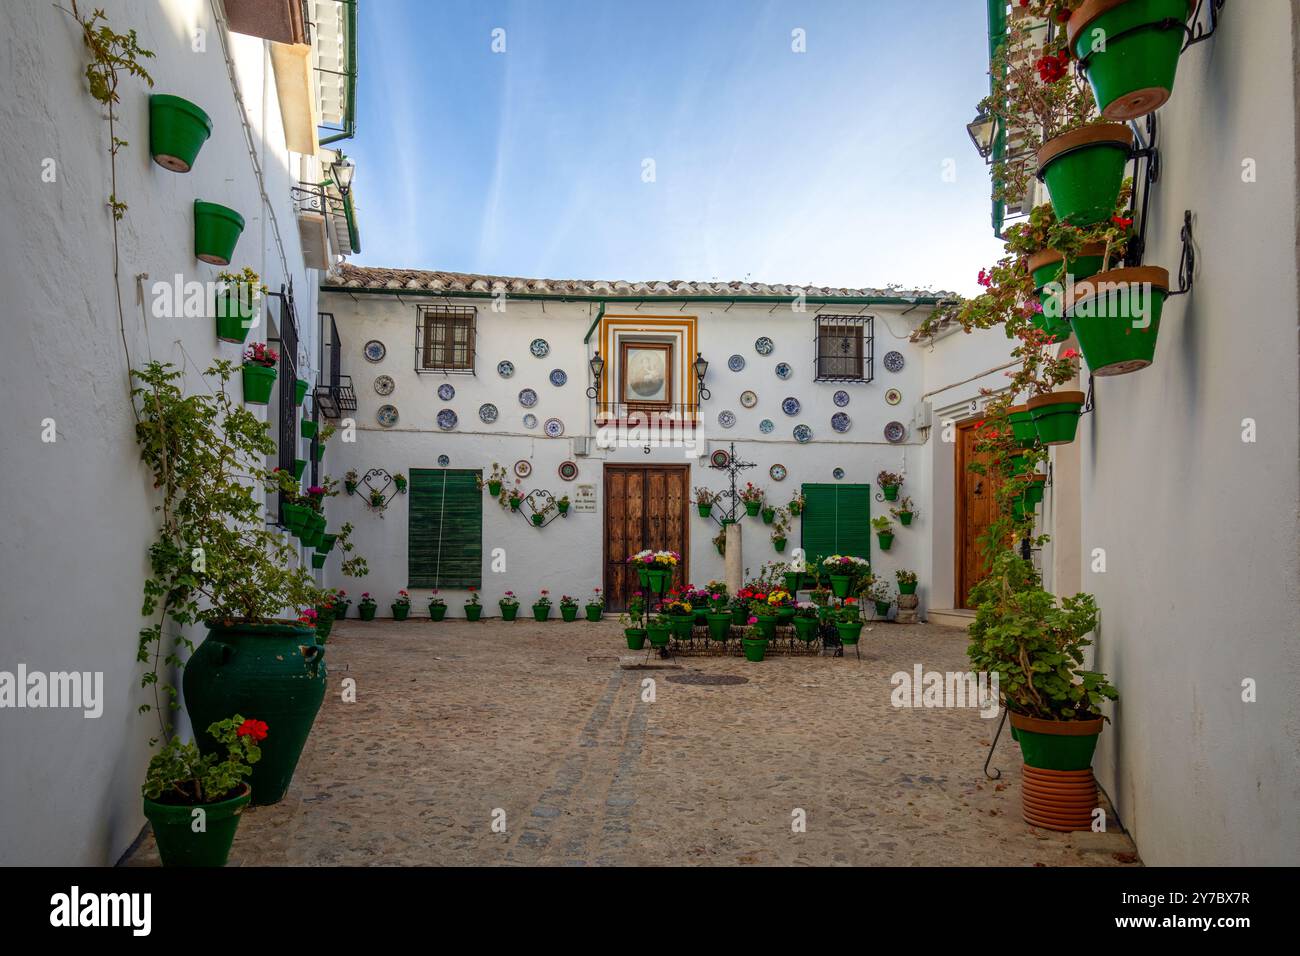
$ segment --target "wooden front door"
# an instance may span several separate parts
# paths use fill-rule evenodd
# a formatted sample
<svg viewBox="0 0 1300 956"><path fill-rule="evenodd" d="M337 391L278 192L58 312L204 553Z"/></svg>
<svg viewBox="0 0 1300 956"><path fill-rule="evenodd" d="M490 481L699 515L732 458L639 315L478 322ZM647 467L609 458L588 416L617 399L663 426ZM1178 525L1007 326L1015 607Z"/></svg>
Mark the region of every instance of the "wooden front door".
<svg viewBox="0 0 1300 956"><path fill-rule="evenodd" d="M988 570L979 541L996 516L995 490L996 486L990 476L973 473L968 466L974 461L987 459L987 455L977 455L975 450L978 419L974 419L957 424L955 487L956 491L955 577L956 581L955 608L970 608L968 597L971 588L986 576Z"/></svg>
<svg viewBox="0 0 1300 956"><path fill-rule="evenodd" d="M605 495L604 586L607 610L625 611L629 596L639 589L637 575L628 573L627 558L644 549L677 551L683 557L673 584L689 583L688 557L689 551L689 467L685 465L605 465Z"/></svg>

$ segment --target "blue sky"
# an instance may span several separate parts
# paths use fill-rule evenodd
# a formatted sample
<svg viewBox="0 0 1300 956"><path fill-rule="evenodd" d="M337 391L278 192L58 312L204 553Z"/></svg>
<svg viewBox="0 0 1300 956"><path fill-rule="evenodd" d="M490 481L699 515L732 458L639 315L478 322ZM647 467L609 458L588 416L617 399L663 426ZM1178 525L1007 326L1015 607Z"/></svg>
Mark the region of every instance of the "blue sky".
<svg viewBox="0 0 1300 956"><path fill-rule="evenodd" d="M344 147L354 157L363 251L358 264L558 278L751 280L859 287L897 284L972 292L976 274L1000 250L989 229L988 172L964 131L987 84L985 5L971 0L705 0L644 3L639 0L365 0L360 4L358 136ZM806 53L791 51L795 29L806 32ZM493 30L504 29L505 53L492 52ZM955 181L944 181L944 160L954 163ZM645 160L654 162L654 182L644 182Z"/></svg>

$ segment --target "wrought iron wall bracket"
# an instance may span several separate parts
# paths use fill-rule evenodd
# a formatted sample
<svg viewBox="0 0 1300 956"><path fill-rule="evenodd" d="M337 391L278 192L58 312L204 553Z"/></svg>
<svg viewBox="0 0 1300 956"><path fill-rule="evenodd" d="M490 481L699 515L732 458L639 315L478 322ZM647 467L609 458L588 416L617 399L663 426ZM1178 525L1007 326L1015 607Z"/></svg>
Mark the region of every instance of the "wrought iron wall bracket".
<svg viewBox="0 0 1300 956"><path fill-rule="evenodd" d="M1168 296L1175 296L1189 293L1192 289L1194 281L1195 261L1195 252L1191 210L1185 210L1184 217L1184 223L1180 232L1180 236L1182 243L1178 272L1179 288L1168 291Z"/></svg>
<svg viewBox="0 0 1300 956"><path fill-rule="evenodd" d="M358 482L357 493L361 494L367 508L378 513L381 518L388 505L397 494L402 493L398 488L391 475L384 468L372 468L366 472ZM376 492L382 500L376 504ZM361 491L364 485L365 492Z"/></svg>
<svg viewBox="0 0 1300 956"><path fill-rule="evenodd" d="M1190 46L1208 39L1216 32L1218 24L1218 19L1226 0L1199 0L1190 22L1190 27L1184 24L1184 30L1188 34L1182 50L1186 51ZM1200 18L1203 6L1206 12L1206 20L1203 26Z"/></svg>
<svg viewBox="0 0 1300 956"><path fill-rule="evenodd" d="M520 506L516 511L528 522L529 526L539 529L543 528L559 517L567 518L568 510L560 511L555 498L549 490L543 489L533 489L523 498ZM532 518L537 515L542 515L544 520L540 523L535 523Z"/></svg>

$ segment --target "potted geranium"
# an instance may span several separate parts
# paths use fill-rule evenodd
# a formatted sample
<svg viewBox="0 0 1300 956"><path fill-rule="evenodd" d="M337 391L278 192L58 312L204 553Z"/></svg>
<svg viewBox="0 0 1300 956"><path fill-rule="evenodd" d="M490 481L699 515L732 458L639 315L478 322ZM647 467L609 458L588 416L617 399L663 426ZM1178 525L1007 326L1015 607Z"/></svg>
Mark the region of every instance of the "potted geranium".
<svg viewBox="0 0 1300 956"><path fill-rule="evenodd" d="M628 648L632 650L642 650L646 639L646 631L644 627L644 603L639 595L635 595L629 600L627 610L619 619L623 627Z"/></svg>
<svg viewBox="0 0 1300 956"><path fill-rule="evenodd" d="M342 620L346 618L348 610L352 603L347 597L347 592L342 589L338 589L336 593L337 597L336 602L336 612L335 616L337 620Z"/></svg>
<svg viewBox="0 0 1300 956"><path fill-rule="evenodd" d="M465 616L467 621L474 622L479 621L482 613L482 607L477 589L473 587L468 587L469 596L464 605Z"/></svg>
<svg viewBox="0 0 1300 956"><path fill-rule="evenodd" d="M969 597L977 612L971 627L968 654L975 671L996 674L998 691L1009 711L1013 737L1019 742L1026 767L1023 790L1025 819L1032 824L1058 830L1089 830L1096 794L1090 770L1096 742L1106 719L1100 708L1104 702L1118 700L1118 694L1104 674L1083 668L1084 649L1092 643L1085 637L1097 627L1097 607L1091 595L1082 593L1060 599L1044 589L1032 564L1012 551L1000 551L993 559L989 575L973 588Z"/></svg>
<svg viewBox="0 0 1300 956"><path fill-rule="evenodd" d="M745 488L739 492L739 497L744 505L748 516L755 516L759 514L764 500L764 490L747 482Z"/></svg>
<svg viewBox="0 0 1300 956"><path fill-rule="evenodd" d="M576 621L578 609L578 600L574 597L564 594L560 600L560 609L562 620L567 623Z"/></svg>
<svg viewBox="0 0 1300 956"><path fill-rule="evenodd" d="M358 472L354 469L349 469L345 474L344 484L347 495L354 495L357 489L359 480Z"/></svg>
<svg viewBox="0 0 1300 956"><path fill-rule="evenodd" d="M776 513L776 508L765 503L761 509L760 513L763 523L769 525L773 523Z"/></svg>
<svg viewBox="0 0 1300 956"><path fill-rule="evenodd" d="M508 501L511 511L518 511L524 499L524 495L519 487L514 487L509 492Z"/></svg>
<svg viewBox="0 0 1300 956"><path fill-rule="evenodd" d="M898 569L895 573L899 593L906 595L915 594L918 580L916 572L905 569Z"/></svg>
<svg viewBox="0 0 1300 956"><path fill-rule="evenodd" d="M750 616L746 621L750 628L742 635L742 650L747 661L754 662L760 662L764 660L768 643L768 639L758 627L761 620L757 614ZM774 626L775 617L772 621Z"/></svg>
<svg viewBox="0 0 1300 956"><path fill-rule="evenodd" d="M810 602L801 602L796 605L795 612L792 622L798 639L805 644L810 642L816 638L820 624L818 604Z"/></svg>
<svg viewBox="0 0 1300 956"><path fill-rule="evenodd" d="M439 592L434 589L428 603L429 615L431 620L437 622L444 620L446 614L447 608L445 600L438 596Z"/></svg>
<svg viewBox="0 0 1300 956"><path fill-rule="evenodd" d="M733 622L733 616L728 606L728 598L725 588L717 589L710 587L709 592L709 608L706 614L706 621L709 628L710 638L717 641L725 641L729 636L731 626Z"/></svg>
<svg viewBox="0 0 1300 956"><path fill-rule="evenodd" d="M850 597L846 599L841 606L832 612L835 627L841 644L852 646L859 642L863 624L859 607L855 599Z"/></svg>
<svg viewBox="0 0 1300 956"><path fill-rule="evenodd" d="M784 509L777 509L771 533L771 539L775 550L779 553L785 552L790 524L789 512Z"/></svg>
<svg viewBox="0 0 1300 956"><path fill-rule="evenodd" d="M648 639L653 648L661 649L667 646L671 632L671 621L668 615L662 611L648 617L646 632Z"/></svg>
<svg viewBox="0 0 1300 956"><path fill-rule="evenodd" d="M712 508L718 497L716 493L707 487L701 486L695 489L695 502L699 516L705 518L710 516Z"/></svg>
<svg viewBox="0 0 1300 956"><path fill-rule="evenodd" d="M805 498L801 492L795 492L791 500L787 506L789 513L793 516L797 516L801 514L805 506Z"/></svg>
<svg viewBox="0 0 1300 956"><path fill-rule="evenodd" d="M886 551L890 550L894 536L892 522L889 517L881 515L871 520L872 529L876 532L880 548Z"/></svg>
<svg viewBox="0 0 1300 956"><path fill-rule="evenodd" d="M549 618L552 605L547 588L543 589L539 592L539 598L533 603L532 608L536 622L544 622Z"/></svg>
<svg viewBox="0 0 1300 956"><path fill-rule="evenodd" d="M877 483L881 490L885 499L891 501L897 500L900 487L904 481L903 476L883 469L877 476Z"/></svg>
<svg viewBox="0 0 1300 956"><path fill-rule="evenodd" d="M163 866L225 866L242 812L251 799L251 787L245 780L262 756L258 743L268 735L267 723L237 715L208 725L207 732L225 752L223 760L214 751L202 755L196 744L172 736L150 760L142 789L145 815L152 827Z"/></svg>
<svg viewBox="0 0 1300 956"><path fill-rule="evenodd" d="M279 352L263 343L255 343L246 350L243 357L242 374L245 403L263 405L268 404L272 388L277 376L276 366L279 360Z"/></svg>
<svg viewBox="0 0 1300 956"><path fill-rule="evenodd" d="M855 588L855 583L870 571L870 563L865 559L850 555L831 555L823 560L821 566L827 574L834 595L842 599L848 596Z"/></svg>
<svg viewBox="0 0 1300 956"><path fill-rule="evenodd" d="M586 619L590 622L599 622L602 618L604 607L604 599L599 588L595 588L592 595L587 601L585 607Z"/></svg>
<svg viewBox="0 0 1300 956"><path fill-rule="evenodd" d="M904 526L910 525L916 513L911 497L903 496L896 507L890 509L892 515Z"/></svg>
<svg viewBox="0 0 1300 956"><path fill-rule="evenodd" d="M756 591L750 605L751 624L756 635L766 640L772 640L775 636L775 631L778 621L778 606L769 602L767 592Z"/></svg>
<svg viewBox="0 0 1300 956"><path fill-rule="evenodd" d="M395 621L402 621L406 620L409 613L411 603L409 593L404 589L399 591L395 600L391 605L392 616Z"/></svg>
<svg viewBox="0 0 1300 956"><path fill-rule="evenodd" d="M869 600L873 602L876 616L883 619L888 617L890 609L893 603L893 596L889 584L882 579L872 579L865 592Z"/></svg>
<svg viewBox="0 0 1300 956"><path fill-rule="evenodd" d="M358 604L359 616L361 620L368 621L372 621L375 616L377 608L377 603L369 592L364 592Z"/></svg>
<svg viewBox="0 0 1300 956"><path fill-rule="evenodd" d="M503 621L514 621L517 615L519 606L519 602L513 591L507 590L498 603Z"/></svg>
<svg viewBox="0 0 1300 956"><path fill-rule="evenodd" d="M255 326L261 297L268 291L257 272L246 266L240 273L222 271L217 278L222 284L216 295L214 307L218 340L242 344L246 339L251 328Z"/></svg>
<svg viewBox="0 0 1300 956"><path fill-rule="evenodd" d="M491 497L498 497L501 493L503 483L508 476L507 471L498 463L494 462L486 482L481 477L478 479L480 491L485 483Z"/></svg>

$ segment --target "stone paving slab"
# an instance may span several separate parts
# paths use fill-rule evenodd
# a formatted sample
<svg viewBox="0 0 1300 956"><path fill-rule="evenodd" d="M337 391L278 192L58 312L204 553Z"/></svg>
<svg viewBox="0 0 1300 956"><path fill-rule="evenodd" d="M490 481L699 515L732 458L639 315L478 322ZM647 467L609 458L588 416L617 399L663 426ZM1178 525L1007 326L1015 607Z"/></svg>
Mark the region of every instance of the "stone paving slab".
<svg viewBox="0 0 1300 956"><path fill-rule="evenodd" d="M751 664L740 657L678 656L672 672L622 670L626 647L616 622L432 621L336 623L327 652L331 687L289 792L282 804L246 811L232 852L231 865L1124 865L1136 862L1136 850L1122 831L1063 834L1028 827L1021 819L1019 751L1005 730L992 764L1003 771L999 782L986 780L981 770L996 724L971 709L899 709L890 704L890 675L922 663L927 670L965 671L965 631L940 626L877 624L864 631L860 657L786 656ZM748 683L712 687L669 681L670 674L739 675ZM153 842L146 837L127 865L157 865ZM345 678L355 681L356 702L342 701ZM794 833L792 823L802 817L807 829Z"/></svg>

